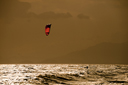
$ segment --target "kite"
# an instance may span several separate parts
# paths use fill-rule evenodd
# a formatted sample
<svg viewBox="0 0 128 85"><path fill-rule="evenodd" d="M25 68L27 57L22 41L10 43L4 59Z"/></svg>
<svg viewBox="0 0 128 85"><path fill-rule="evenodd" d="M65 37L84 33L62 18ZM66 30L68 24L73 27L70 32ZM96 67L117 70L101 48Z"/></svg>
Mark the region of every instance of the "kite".
<svg viewBox="0 0 128 85"><path fill-rule="evenodd" d="M51 24L47 24L45 27L45 32L46 36L48 36L50 32Z"/></svg>

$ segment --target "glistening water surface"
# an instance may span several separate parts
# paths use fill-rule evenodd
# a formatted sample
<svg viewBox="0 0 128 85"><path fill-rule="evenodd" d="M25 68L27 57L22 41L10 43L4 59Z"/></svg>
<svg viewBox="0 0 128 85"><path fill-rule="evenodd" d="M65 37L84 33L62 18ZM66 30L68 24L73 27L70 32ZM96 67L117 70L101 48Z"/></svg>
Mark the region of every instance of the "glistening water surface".
<svg viewBox="0 0 128 85"><path fill-rule="evenodd" d="M63 84L68 85L105 85L128 85L128 65L116 64L115 65L109 64L0 64L0 85L55 85L59 84L59 85Z"/></svg>

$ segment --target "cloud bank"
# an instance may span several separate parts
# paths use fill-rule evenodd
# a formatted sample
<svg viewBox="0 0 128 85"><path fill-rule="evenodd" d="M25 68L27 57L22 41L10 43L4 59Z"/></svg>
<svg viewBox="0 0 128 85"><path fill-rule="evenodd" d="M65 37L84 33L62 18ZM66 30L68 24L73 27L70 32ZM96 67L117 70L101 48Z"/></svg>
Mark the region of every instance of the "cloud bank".
<svg viewBox="0 0 128 85"><path fill-rule="evenodd" d="M83 14L79 14L76 16L80 19L90 19L90 17Z"/></svg>

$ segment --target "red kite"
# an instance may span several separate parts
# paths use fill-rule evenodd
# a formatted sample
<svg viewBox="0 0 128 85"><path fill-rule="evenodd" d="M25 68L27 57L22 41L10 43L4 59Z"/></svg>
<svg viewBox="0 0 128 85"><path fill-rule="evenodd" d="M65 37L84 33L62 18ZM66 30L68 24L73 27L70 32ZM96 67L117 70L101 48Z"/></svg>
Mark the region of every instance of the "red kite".
<svg viewBox="0 0 128 85"><path fill-rule="evenodd" d="M46 24L45 31L46 36L48 36L50 32L51 24L48 24L47 26Z"/></svg>

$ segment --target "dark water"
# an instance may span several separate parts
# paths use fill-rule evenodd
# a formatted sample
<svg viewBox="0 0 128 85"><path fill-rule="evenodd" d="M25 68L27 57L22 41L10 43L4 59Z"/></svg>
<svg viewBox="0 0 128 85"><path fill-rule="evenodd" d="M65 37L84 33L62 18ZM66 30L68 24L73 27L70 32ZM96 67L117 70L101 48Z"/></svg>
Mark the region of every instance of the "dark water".
<svg viewBox="0 0 128 85"><path fill-rule="evenodd" d="M1 64L0 67L0 85L52 85L57 84L62 85L60 84L73 85L128 85L128 65L112 65L100 64L102 65L90 64Z"/></svg>

